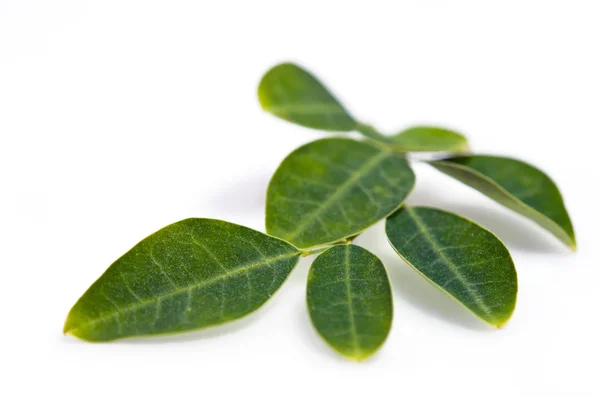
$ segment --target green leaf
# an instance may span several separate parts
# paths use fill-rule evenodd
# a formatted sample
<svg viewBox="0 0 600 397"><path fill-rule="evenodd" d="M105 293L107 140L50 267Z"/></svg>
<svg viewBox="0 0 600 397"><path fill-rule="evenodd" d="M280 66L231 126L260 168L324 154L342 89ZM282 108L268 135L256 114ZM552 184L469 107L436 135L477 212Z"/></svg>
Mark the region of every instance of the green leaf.
<svg viewBox="0 0 600 397"><path fill-rule="evenodd" d="M320 335L338 352L348 358L359 361L367 358L374 354L384 342L391 328L393 308L390 284L384 266L378 258L363 248L353 245L332 247L316 258L311 267L308 278L307 293L307 301L312 323Z"/></svg>
<svg viewBox="0 0 600 397"><path fill-rule="evenodd" d="M451 213L432 208L420 207L404 207L388 218L386 225L386 233L391 244L399 255L419 273L483 320L499 328L509 320L515 308L517 292L517 274L509 252L500 240L493 234L475 223Z"/></svg>
<svg viewBox="0 0 600 397"><path fill-rule="evenodd" d="M518 160L502 157L477 155L450 158L429 162L432 166L444 173L457 179L503 205L531 219L549 231L573 250L576 250L576 241L573 227L559 190L555 184L545 173L530 165Z"/></svg>
<svg viewBox="0 0 600 397"><path fill-rule="evenodd" d="M266 218L267 233L281 238L301 248L306 248L338 241L357 234L390 214L400 206L413 187L415 180L414 174L402 155L375 147L367 143L341 138L328 138L309 143L295 150L280 165L270 182L267 193Z"/></svg>
<svg viewBox="0 0 600 397"><path fill-rule="evenodd" d="M417 126L408 129L396 135L389 137L395 148L407 152L428 151L432 152L437 151L460 152L465 152L469 151L469 146L467 140L463 135L456 132L441 128L428 126Z"/></svg>
<svg viewBox="0 0 600 397"><path fill-rule="evenodd" d="M107 341L127 337L171 333L203 328L224 323L244 316L256 310L267 301L284 282L299 260L300 252L288 243L241 226L213 219L187 219L168 226L147 237L111 265L105 273L87 290L70 311L63 331L88 341Z"/></svg>
<svg viewBox="0 0 600 397"><path fill-rule="evenodd" d="M332 94L313 76L307 71L296 65L289 63L276 65L263 76L258 89L258 95L260 103L263 109L285 120L310 128L331 131L354 131L357 123Z"/></svg>

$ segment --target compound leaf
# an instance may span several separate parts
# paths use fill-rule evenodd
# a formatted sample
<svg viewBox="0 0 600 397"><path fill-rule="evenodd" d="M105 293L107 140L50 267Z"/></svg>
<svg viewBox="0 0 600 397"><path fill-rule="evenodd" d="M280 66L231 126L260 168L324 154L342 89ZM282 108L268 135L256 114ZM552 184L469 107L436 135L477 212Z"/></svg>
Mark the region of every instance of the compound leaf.
<svg viewBox="0 0 600 397"><path fill-rule="evenodd" d="M377 257L363 248L353 245L331 247L315 259L309 272L307 290L307 303L313 325L326 342L343 356L358 361L366 359L376 352L384 342L391 328L393 308L390 284L383 264Z"/></svg>
<svg viewBox="0 0 600 397"><path fill-rule="evenodd" d="M464 152L469 151L469 147L467 139L462 134L442 128L429 126L416 126L389 137L389 139L393 144L394 148L403 151L408 152L427 151L432 152L436 151L459 152Z"/></svg>
<svg viewBox="0 0 600 397"><path fill-rule="evenodd" d="M481 319L499 328L509 320L515 308L517 293L517 274L509 252L500 240L493 234L475 223L451 213L432 208L420 207L403 207L386 220L386 233L391 244L398 254L420 274L454 298Z"/></svg>
<svg viewBox="0 0 600 397"><path fill-rule="evenodd" d="M576 250L576 241L573 227L559 190L555 183L544 173L531 165L518 160L503 157L475 155L448 158L430 162L432 166L444 173L476 189L485 195L511 209L529 218L552 233L572 250Z"/></svg>
<svg viewBox="0 0 600 397"><path fill-rule="evenodd" d="M310 128L331 131L353 131L356 127L357 123L338 101L318 80L307 71L296 65L289 63L283 63L272 68L264 75L259 85L258 92L259 101L263 109L282 119Z"/></svg>
<svg viewBox="0 0 600 397"><path fill-rule="evenodd" d="M398 208L412 189L415 181L414 174L403 156L365 143L343 138L328 138L309 143L295 150L281 164L271 179L267 193L266 216L266 227L268 234L279 237L301 248L305 248L330 243L355 235L390 214Z"/></svg>
<svg viewBox="0 0 600 397"><path fill-rule="evenodd" d="M111 265L103 275L87 290L70 311L63 331L88 341L106 341L134 336L171 333L203 328L224 323L244 316L254 311L267 301L284 282L299 260L300 252L288 243L241 226L222 221L209 219L187 219L168 226L147 237Z"/></svg>

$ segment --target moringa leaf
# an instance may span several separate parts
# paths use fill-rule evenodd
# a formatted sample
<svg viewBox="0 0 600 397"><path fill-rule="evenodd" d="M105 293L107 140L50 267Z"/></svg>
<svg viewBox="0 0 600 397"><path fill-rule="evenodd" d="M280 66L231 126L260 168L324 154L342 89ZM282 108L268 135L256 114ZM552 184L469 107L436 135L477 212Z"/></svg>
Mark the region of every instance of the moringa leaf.
<svg viewBox="0 0 600 397"><path fill-rule="evenodd" d="M515 308L517 293L517 274L509 252L500 240L493 234L475 223L451 213L432 208L420 207L403 207L386 220L386 233L391 244L398 254L419 273L483 320L499 328L509 320Z"/></svg>
<svg viewBox="0 0 600 397"><path fill-rule="evenodd" d="M301 249L334 242L355 235L390 214L400 206L413 187L415 180L414 174L402 155L378 148L366 143L344 138L327 138L309 143L295 150L281 164L271 179L267 192L266 215L266 225L267 233L290 242Z"/></svg>
<svg viewBox="0 0 600 397"><path fill-rule="evenodd" d="M573 227L559 190L553 181L544 173L538 169L519 160L503 157L476 155L470 156L455 157L429 162L432 166L444 173L455 178L505 206L529 218L552 233L573 250L576 250L576 241Z"/></svg>
<svg viewBox="0 0 600 397"><path fill-rule="evenodd" d="M427 151L468 152L469 148L468 141L462 134L442 128L429 126L415 126L390 137L389 140L393 142L394 148L407 152Z"/></svg>
<svg viewBox="0 0 600 397"><path fill-rule="evenodd" d="M332 94L313 76L307 71L296 65L289 63L283 63L272 68L264 75L259 85L258 92L259 101L263 109L285 120L310 128L332 131L353 131L356 127L357 123Z"/></svg>
<svg viewBox="0 0 600 397"><path fill-rule="evenodd" d="M63 331L88 341L107 341L126 337L180 332L221 324L244 316L254 311L267 301L284 282L299 260L300 252L288 243L245 227L218 220L206 219L187 219L168 226L147 237L111 265L103 275L87 290L70 311Z"/></svg>
<svg viewBox="0 0 600 397"><path fill-rule="evenodd" d="M308 277L307 292L307 303L312 322L318 332L334 349L345 357L359 361L368 358L376 352L384 342L391 328L393 311L393 307L390 284L383 264L377 257L365 249L355 245L334 246L317 257L312 264Z"/></svg>

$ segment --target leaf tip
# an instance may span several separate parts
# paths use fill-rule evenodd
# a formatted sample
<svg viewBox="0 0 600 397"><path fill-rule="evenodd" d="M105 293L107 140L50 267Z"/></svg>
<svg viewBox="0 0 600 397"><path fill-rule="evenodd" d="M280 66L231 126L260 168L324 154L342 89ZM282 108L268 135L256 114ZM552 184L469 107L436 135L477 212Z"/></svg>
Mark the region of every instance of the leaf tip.
<svg viewBox="0 0 600 397"><path fill-rule="evenodd" d="M465 141L460 145L458 149L459 153L469 153L472 151L468 142L465 137Z"/></svg>
<svg viewBox="0 0 600 397"><path fill-rule="evenodd" d="M366 361L373 356L373 354L377 351L367 351L359 350L359 351L351 353L340 353L344 358L356 363L361 363Z"/></svg>
<svg viewBox="0 0 600 397"><path fill-rule="evenodd" d="M270 95L271 94L270 89L271 88L269 84L281 74L281 71L290 68L301 69L300 67L291 62L283 62L273 66L267 70L261 78L257 88L257 93L258 99L262 109L267 112L271 112L270 108L272 104L272 99Z"/></svg>
<svg viewBox="0 0 600 397"><path fill-rule="evenodd" d="M72 326L70 320L70 315L65 321L65 323L63 327L63 334L66 335L72 334L73 327Z"/></svg>
<svg viewBox="0 0 600 397"><path fill-rule="evenodd" d="M498 329L498 330L503 328L509 321L512 315L512 312L508 317L500 319L496 319L496 321L490 321L489 324Z"/></svg>

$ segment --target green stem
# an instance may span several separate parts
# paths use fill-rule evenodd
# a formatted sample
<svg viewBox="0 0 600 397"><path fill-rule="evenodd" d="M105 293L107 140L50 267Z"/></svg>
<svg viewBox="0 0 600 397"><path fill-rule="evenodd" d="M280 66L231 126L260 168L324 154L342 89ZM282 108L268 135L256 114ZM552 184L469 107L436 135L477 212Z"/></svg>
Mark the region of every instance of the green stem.
<svg viewBox="0 0 600 397"><path fill-rule="evenodd" d="M357 123L356 130L366 137L375 141L383 143L390 143L389 138L375 129L373 126L367 124L361 123Z"/></svg>
<svg viewBox="0 0 600 397"><path fill-rule="evenodd" d="M311 255L320 253L332 247L333 246L327 246L325 247L324 247L312 250L303 250L301 251L301 255L304 257Z"/></svg>
<svg viewBox="0 0 600 397"><path fill-rule="evenodd" d="M301 255L304 257L315 254L321 253L334 246L341 245L351 244L351 243L358 235L358 234L353 236L341 239L326 246L317 248L312 250L309 249L305 250L301 250Z"/></svg>

